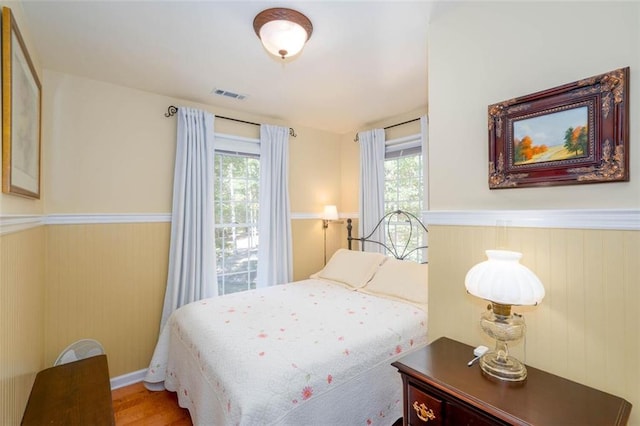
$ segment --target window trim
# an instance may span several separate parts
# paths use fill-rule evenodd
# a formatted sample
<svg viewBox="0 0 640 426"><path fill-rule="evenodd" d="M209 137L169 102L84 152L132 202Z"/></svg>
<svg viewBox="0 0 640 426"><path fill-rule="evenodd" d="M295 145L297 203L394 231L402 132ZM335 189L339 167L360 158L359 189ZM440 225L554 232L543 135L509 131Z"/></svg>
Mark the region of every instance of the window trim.
<svg viewBox="0 0 640 426"><path fill-rule="evenodd" d="M252 158L260 160L260 143L259 139L242 137L228 134L214 133L214 155L218 154L226 156L234 156L248 158ZM214 228L216 231L220 229L247 228L255 227L257 229L258 223L243 223L246 221L231 223L216 223L214 219ZM252 272L251 270L243 271L224 273L224 277L229 277L245 275L249 276ZM221 296L223 294L232 294L226 292L226 285L223 284ZM251 282L247 282L247 289L242 291L252 290ZM216 185L218 177L220 176L216 176ZM217 281L216 286L220 287Z"/></svg>
<svg viewBox="0 0 640 426"><path fill-rule="evenodd" d="M422 152L422 135L419 133L386 141L385 142L385 160L405 155L412 155L413 153Z"/></svg>
<svg viewBox="0 0 640 426"><path fill-rule="evenodd" d="M426 171L424 163L425 157L423 150L423 137L422 133L418 133L400 138L389 140L385 142L385 155L384 162L391 161L397 161L403 157L416 156L420 156L420 162L421 166L420 171L422 175L422 183L423 187L420 196L420 211L412 212L419 216L426 204L425 190L424 186L426 183L424 177ZM416 255L414 260L423 262L428 260L428 250L416 251L412 256ZM385 233L392 232L386 227L393 224L393 233L398 232L398 226L402 226L402 223L389 223L385 225ZM416 237L419 245L425 245L428 237L426 234L422 234ZM386 196L386 188L385 190L384 205L385 212L389 212Z"/></svg>
<svg viewBox="0 0 640 426"><path fill-rule="evenodd" d="M260 153L260 140L255 138L251 138L221 133L214 133L214 150L228 155L257 156L259 157Z"/></svg>

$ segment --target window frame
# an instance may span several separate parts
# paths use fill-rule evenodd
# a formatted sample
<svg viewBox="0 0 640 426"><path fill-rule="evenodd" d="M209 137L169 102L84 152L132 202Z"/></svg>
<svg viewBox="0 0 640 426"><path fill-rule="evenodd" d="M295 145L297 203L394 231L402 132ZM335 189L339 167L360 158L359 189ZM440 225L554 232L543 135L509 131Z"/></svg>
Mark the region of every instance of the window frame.
<svg viewBox="0 0 640 426"><path fill-rule="evenodd" d="M416 217L420 217L426 205L426 182L425 177L426 173L424 148L423 137L422 133L418 133L395 139L385 141L385 187L383 196L384 208L385 213L400 209L413 213ZM404 206L399 206L397 195L397 190L400 179L395 179L396 194L394 197L395 205L391 206L387 201L387 177L386 173L387 165L387 161L397 161L404 157L415 156L419 156L418 178L420 182L419 193L418 206L417 210L411 209ZM387 239L392 235L397 237L398 234L402 234L401 228L402 224L394 222L385 225L384 233ZM427 252L425 251L415 252L416 256L412 256L412 260L423 262L427 261ZM420 235L419 237L413 236L411 239L416 240L416 246L426 245L427 235ZM387 226L393 226L393 229L387 229ZM404 201L415 202L408 200L401 200Z"/></svg>
<svg viewBox="0 0 640 426"><path fill-rule="evenodd" d="M217 278L216 283L219 295L229 294L239 291L247 291L255 288L255 274L257 274L257 258L253 259L250 254L246 257L247 269L237 272L223 272L228 265L224 253L224 246L220 257L216 246L216 272ZM233 135L216 133L214 143L214 161L217 168L218 155L233 156L244 158L252 158L260 160L260 150L259 139L248 138ZM231 223L219 222L215 220L223 217L218 210L224 202L235 202L231 200L219 200L216 194L214 204L215 213L214 224L214 231L217 239L221 237L217 234L224 234L225 230L240 228L247 228L248 240L255 243L255 247L248 250L255 251L257 257L257 249L259 242L259 237L257 229L259 218L259 207L254 222L248 222L246 214L243 221ZM227 277L236 277L243 274L247 275L246 289L242 290L227 291ZM254 203L259 206L259 176L258 177L258 193L255 200L247 202L247 206ZM215 186L217 187L221 184L223 177L215 175ZM227 243L227 238L223 238L222 244ZM253 271L254 277L252 281L250 277ZM252 271L251 264L255 265Z"/></svg>

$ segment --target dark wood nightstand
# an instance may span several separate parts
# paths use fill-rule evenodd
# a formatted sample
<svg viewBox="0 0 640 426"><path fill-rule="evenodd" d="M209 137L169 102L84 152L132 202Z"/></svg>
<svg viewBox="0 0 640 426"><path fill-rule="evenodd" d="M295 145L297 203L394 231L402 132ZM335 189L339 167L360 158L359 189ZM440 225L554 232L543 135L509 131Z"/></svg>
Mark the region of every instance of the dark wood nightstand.
<svg viewBox="0 0 640 426"><path fill-rule="evenodd" d="M443 337L424 348L401 358L392 364L401 372L404 389L403 413L405 425L556 425L626 425L632 406L626 400L537 369L527 366L528 377L524 382L514 383L499 381L484 375L476 362L471 368L466 365L473 357L473 347Z"/></svg>

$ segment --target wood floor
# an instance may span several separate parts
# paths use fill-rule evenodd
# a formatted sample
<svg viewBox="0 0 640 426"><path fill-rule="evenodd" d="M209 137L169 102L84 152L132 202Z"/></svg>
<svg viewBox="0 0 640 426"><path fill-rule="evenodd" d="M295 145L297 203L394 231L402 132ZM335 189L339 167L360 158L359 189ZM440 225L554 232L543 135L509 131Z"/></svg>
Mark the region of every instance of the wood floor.
<svg viewBox="0 0 640 426"><path fill-rule="evenodd" d="M154 392L147 390L141 382L128 386L113 390L112 395L113 406L116 426L133 425L156 426L191 426L192 424L188 410L179 407L176 394L168 391Z"/></svg>
<svg viewBox="0 0 640 426"><path fill-rule="evenodd" d="M141 382L132 385L113 390L112 395L113 406L116 426L132 425L145 426L193 426L188 410L179 407L176 394L168 391L156 392L148 391ZM402 426L402 417L393 424L393 426Z"/></svg>

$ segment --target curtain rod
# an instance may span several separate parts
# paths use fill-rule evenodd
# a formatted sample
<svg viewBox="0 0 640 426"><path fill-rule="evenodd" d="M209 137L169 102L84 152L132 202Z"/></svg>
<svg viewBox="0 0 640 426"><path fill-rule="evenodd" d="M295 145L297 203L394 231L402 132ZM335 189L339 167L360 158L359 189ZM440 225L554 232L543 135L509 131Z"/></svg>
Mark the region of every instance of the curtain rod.
<svg viewBox="0 0 640 426"><path fill-rule="evenodd" d="M416 118L414 119L408 120L403 122L391 125L383 128L385 130L395 127L410 123L416 121L420 120L420 118ZM354 142L358 142L359 141L359 137L357 133L354 139Z"/></svg>
<svg viewBox="0 0 640 426"><path fill-rule="evenodd" d="M216 119L217 118L228 120L251 125L260 126L260 124L258 123L243 120L222 116L215 115ZM166 117L170 117L174 116L177 112L178 108L170 104L167 111L164 115ZM293 128L289 128L289 135L293 137L298 137Z"/></svg>

